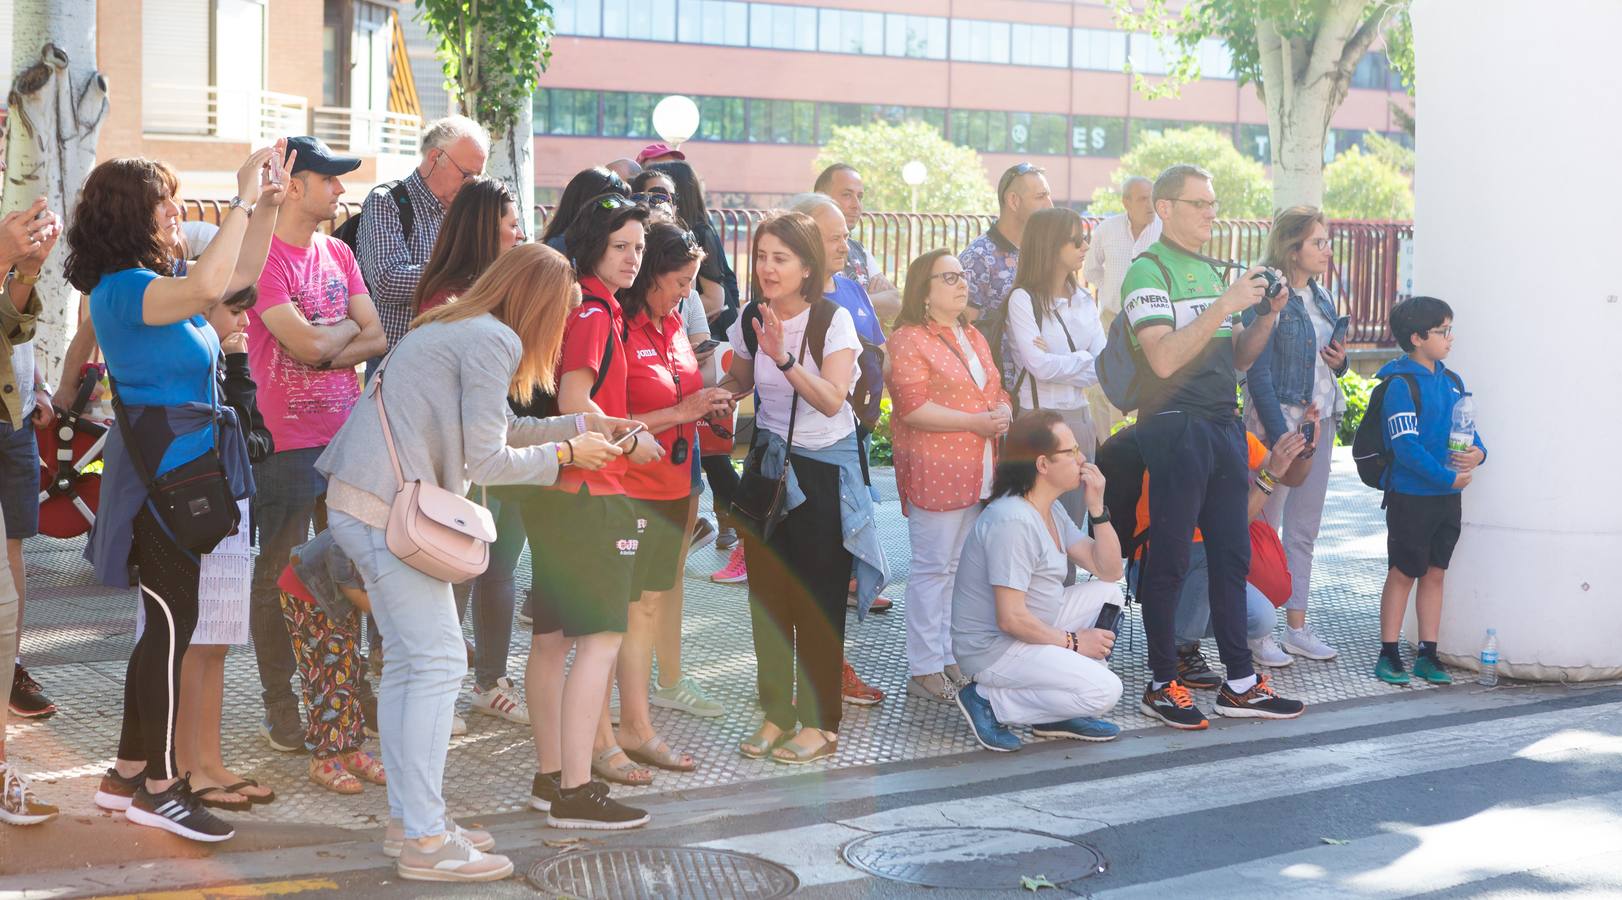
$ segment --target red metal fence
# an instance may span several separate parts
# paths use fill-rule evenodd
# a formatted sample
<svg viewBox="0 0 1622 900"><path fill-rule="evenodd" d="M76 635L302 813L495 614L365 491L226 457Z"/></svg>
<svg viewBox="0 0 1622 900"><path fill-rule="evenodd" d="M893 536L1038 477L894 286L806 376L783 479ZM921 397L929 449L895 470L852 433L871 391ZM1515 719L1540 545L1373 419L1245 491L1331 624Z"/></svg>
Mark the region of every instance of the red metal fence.
<svg viewBox="0 0 1622 900"><path fill-rule="evenodd" d="M1399 297L1398 261L1402 242L1412 238L1411 222L1336 220L1329 223L1334 263L1325 284L1342 312L1351 316L1351 343L1394 345L1388 326L1388 311ZM868 249L876 267L892 282L901 287L908 262L919 254L942 246L959 251L994 222L995 216L971 214L865 212L854 234ZM1261 260L1271 222L1264 220L1218 220L1203 252L1219 258L1249 263ZM744 292L748 292L751 262L748 244L756 226L770 210L726 208L709 211ZM185 218L218 222L225 200L188 200L183 202ZM359 210L359 202L342 202L338 222ZM537 229L542 226L553 210L553 206L536 206ZM1102 219L1084 216L1084 227L1090 230Z"/></svg>

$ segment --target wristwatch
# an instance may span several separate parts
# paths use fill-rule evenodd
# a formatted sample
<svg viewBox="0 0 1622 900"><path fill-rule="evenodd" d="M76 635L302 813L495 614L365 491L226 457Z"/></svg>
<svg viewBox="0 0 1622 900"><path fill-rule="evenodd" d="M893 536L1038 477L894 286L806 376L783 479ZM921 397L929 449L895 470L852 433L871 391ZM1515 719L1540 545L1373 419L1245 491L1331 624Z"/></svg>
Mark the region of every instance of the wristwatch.
<svg viewBox="0 0 1622 900"><path fill-rule="evenodd" d="M1094 526L1104 524L1110 522L1110 513L1107 505L1103 505L1101 514L1094 516L1089 511L1088 518L1089 523Z"/></svg>
<svg viewBox="0 0 1622 900"><path fill-rule="evenodd" d="M253 211L253 207L242 200L239 194L233 197L228 204L226 212L228 214L231 209L241 209L246 213L251 216Z"/></svg>
<svg viewBox="0 0 1622 900"><path fill-rule="evenodd" d="M780 371L786 372L795 366L796 359L791 353L786 364L776 364Z"/></svg>

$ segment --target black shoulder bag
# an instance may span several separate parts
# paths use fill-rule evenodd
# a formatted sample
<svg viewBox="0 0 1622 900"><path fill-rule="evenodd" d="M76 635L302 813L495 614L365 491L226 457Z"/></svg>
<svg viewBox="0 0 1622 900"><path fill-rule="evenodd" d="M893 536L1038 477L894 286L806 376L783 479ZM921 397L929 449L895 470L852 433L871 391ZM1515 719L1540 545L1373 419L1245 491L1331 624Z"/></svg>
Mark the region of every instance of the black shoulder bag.
<svg viewBox="0 0 1622 900"><path fill-rule="evenodd" d="M733 521L756 534L764 541L769 540L776 528L788 514L786 488L787 477L791 465L792 443L799 398L797 392L793 392L787 439L787 447L781 472L774 478L764 476L762 469L767 443L761 436L764 429L757 427L754 440L746 457L739 485L735 488L732 504ZM798 360L803 363L810 331L809 326L802 337ZM758 351L754 360L758 368Z"/></svg>
<svg viewBox="0 0 1622 900"><path fill-rule="evenodd" d="M218 401L216 396L213 420L214 446L199 457L159 476L154 476L155 469L146 465L135 437L128 413L122 402L117 384L109 372L116 418L128 453L138 475L145 485L151 505L161 524L178 546L195 554L209 553L222 540L235 532L240 522L240 513L219 453L220 434Z"/></svg>

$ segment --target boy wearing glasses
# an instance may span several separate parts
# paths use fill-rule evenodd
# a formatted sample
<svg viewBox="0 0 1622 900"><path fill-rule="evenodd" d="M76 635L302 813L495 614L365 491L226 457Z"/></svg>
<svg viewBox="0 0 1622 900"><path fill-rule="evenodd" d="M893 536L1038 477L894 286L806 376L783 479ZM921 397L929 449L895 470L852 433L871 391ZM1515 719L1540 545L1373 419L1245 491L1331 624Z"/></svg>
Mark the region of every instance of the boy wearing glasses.
<svg viewBox="0 0 1622 900"><path fill-rule="evenodd" d="M1377 374L1381 380L1393 379L1381 405L1386 441L1392 453L1386 484L1389 567L1381 598L1381 653L1375 668L1376 678L1391 684L1407 684L1411 680L1398 651L1403 614L1416 581L1419 643L1412 674L1432 683L1445 684L1453 681L1436 659L1445 574L1461 530L1461 490L1471 483L1474 469L1485 461L1486 449L1478 432L1469 451L1457 452L1449 449L1453 407L1467 393L1460 377L1441 362L1452 350L1452 309L1442 300L1420 295L1397 304L1390 312L1390 330L1407 355L1385 365Z"/></svg>

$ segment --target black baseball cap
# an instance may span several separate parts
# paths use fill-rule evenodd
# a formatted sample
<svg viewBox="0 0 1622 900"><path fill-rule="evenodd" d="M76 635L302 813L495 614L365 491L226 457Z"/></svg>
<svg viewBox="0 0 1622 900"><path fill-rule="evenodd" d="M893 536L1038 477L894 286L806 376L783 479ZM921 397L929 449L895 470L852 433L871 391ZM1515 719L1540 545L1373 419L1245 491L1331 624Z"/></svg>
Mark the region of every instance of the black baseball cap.
<svg viewBox="0 0 1622 900"><path fill-rule="evenodd" d="M290 174L306 171L328 176L342 175L353 171L361 165L362 160L357 157L337 155L321 140L312 136L289 137L286 144L289 155L297 152Z"/></svg>

